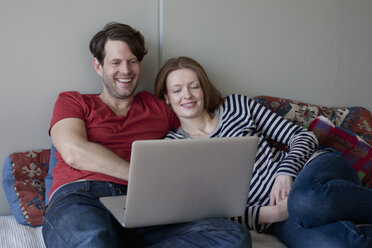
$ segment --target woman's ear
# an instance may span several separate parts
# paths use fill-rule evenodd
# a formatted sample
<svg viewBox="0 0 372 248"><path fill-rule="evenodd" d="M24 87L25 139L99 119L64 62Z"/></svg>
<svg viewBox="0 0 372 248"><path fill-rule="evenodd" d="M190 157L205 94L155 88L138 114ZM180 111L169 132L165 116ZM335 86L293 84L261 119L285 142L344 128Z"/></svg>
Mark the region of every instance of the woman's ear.
<svg viewBox="0 0 372 248"><path fill-rule="evenodd" d="M169 98L167 94L164 94L164 97L167 104L170 105Z"/></svg>

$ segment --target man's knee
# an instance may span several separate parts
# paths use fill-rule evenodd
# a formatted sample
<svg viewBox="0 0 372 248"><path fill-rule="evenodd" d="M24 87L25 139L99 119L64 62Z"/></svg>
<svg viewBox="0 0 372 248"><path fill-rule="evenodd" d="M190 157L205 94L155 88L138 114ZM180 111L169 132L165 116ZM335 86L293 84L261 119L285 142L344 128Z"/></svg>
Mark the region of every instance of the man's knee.
<svg viewBox="0 0 372 248"><path fill-rule="evenodd" d="M71 195L52 201L50 206L48 206L44 217L43 230L43 237L47 247L100 247L99 244L103 242L110 242L110 247L116 247L111 243L119 240L118 231L121 227L104 207L90 199L86 199L85 197L78 197L74 195Z"/></svg>
<svg viewBox="0 0 372 248"><path fill-rule="evenodd" d="M240 247L248 248L251 247L251 239L250 234L247 228L240 224L226 219L206 219L204 220L200 220L181 225L181 229L177 229L177 234L153 246L158 248L169 247Z"/></svg>
<svg viewBox="0 0 372 248"><path fill-rule="evenodd" d="M203 220L196 222L200 232L223 239L228 242L230 242L230 246L225 247L251 247L251 238L249 230L244 226L236 222L230 220L224 219L210 219L208 220ZM220 247L224 247L223 245Z"/></svg>

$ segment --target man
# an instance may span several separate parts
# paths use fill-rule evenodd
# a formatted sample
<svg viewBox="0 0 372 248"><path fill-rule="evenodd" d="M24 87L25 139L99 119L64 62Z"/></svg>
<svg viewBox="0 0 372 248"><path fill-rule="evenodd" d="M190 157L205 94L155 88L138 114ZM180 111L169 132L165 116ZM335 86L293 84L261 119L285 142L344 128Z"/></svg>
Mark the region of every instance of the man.
<svg viewBox="0 0 372 248"><path fill-rule="evenodd" d="M93 55L93 65L97 73L103 80L103 92L99 94L81 94L77 92L62 92L56 102L50 127L51 139L57 150L56 155L58 161L53 171L53 183L50 193L50 200L44 217L43 234L46 247L139 247L143 246L164 247L246 247L250 242L248 232L238 224L222 219L204 220L183 224L127 229L121 226L104 206L99 202L99 197L126 194L131 147L132 142L138 139L150 139L163 138L170 130L178 127L179 123L174 114L165 103L147 92L134 93L139 82L141 69L140 64L146 52L143 35L126 24L110 23L93 37L90 43L90 49Z"/></svg>

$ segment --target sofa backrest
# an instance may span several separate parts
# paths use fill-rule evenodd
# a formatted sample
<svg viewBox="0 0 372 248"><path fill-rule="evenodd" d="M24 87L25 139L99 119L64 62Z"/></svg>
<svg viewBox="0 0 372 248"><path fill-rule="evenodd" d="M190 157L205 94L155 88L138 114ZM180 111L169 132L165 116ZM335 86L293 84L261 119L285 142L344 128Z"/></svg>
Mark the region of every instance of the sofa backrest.
<svg viewBox="0 0 372 248"><path fill-rule="evenodd" d="M357 106L355 107L330 107L305 103L288 99L269 96L257 96L253 99L279 115L307 129L311 123L319 116L323 116L330 120L334 125L343 128L356 134L372 146L372 117L370 111L365 108Z"/></svg>

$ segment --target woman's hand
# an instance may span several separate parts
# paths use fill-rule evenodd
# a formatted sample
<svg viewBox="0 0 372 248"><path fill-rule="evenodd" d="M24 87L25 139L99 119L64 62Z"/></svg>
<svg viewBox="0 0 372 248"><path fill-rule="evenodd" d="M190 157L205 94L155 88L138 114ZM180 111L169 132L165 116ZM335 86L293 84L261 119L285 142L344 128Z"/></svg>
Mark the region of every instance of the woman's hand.
<svg viewBox="0 0 372 248"><path fill-rule="evenodd" d="M289 216L287 206L287 197L284 197L284 198L276 203L276 205L270 206L262 206L260 209L259 213L258 224L271 223L281 222L286 220Z"/></svg>
<svg viewBox="0 0 372 248"><path fill-rule="evenodd" d="M270 205L277 205L283 200L288 197L289 192L293 183L293 179L291 176L285 175L278 175L275 179L270 195Z"/></svg>
<svg viewBox="0 0 372 248"><path fill-rule="evenodd" d="M286 197L276 203L277 211L277 215L278 219L277 222L280 222L285 220L288 219L289 216L287 204L288 197Z"/></svg>
<svg viewBox="0 0 372 248"><path fill-rule="evenodd" d="M270 206L264 206L260 208L258 223L260 224L267 223L272 223L279 222L283 221L287 219L289 215L288 214L287 201L289 192L293 183L293 179L291 176L283 175L278 175L275 179L272 189L270 193Z"/></svg>

